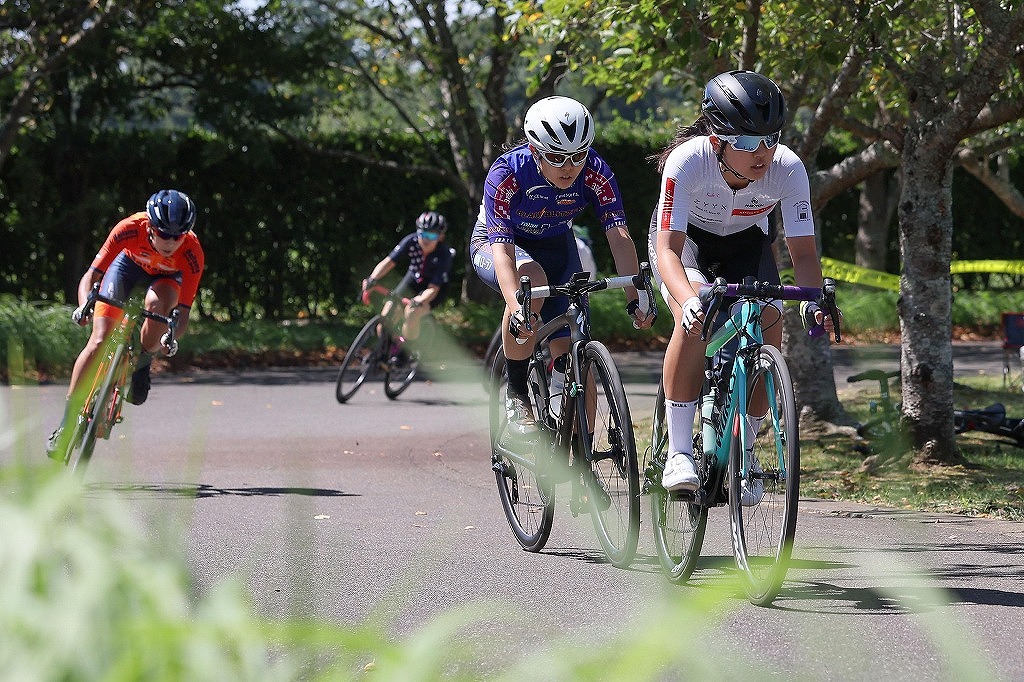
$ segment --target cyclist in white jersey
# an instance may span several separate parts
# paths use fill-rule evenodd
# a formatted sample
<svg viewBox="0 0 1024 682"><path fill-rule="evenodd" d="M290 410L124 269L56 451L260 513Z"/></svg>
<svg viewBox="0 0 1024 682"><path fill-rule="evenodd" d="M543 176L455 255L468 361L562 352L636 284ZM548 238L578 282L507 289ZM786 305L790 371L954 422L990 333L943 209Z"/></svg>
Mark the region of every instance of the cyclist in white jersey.
<svg viewBox="0 0 1024 682"><path fill-rule="evenodd" d="M717 76L706 84L699 120L680 130L668 147L655 157L662 175L660 197L650 225L649 252L657 284L676 321L663 366L670 453L662 481L667 490L695 490L699 484L692 455L693 425L703 374L706 343L699 339L704 319L697 293L700 286L720 276L737 283L747 276L777 284L781 280L771 247L775 235L767 217L778 204L798 286L821 287L822 275L816 244L807 172L801 160L778 140L786 121L786 103L778 86L766 76L748 71L731 71ZM766 343L782 345L781 303L774 303L779 315L764 317ZM804 320L832 328L831 320L813 302L803 305ZM761 426L761 415L747 415L747 427L753 434ZM758 498L758 491L751 490L748 496Z"/></svg>

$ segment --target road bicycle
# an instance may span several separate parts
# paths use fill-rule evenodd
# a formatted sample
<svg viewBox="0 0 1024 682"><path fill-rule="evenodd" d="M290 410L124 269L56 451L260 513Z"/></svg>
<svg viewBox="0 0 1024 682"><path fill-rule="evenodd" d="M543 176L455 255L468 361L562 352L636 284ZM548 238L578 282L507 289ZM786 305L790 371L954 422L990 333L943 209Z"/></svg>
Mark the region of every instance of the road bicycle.
<svg viewBox="0 0 1024 682"><path fill-rule="evenodd" d="M370 305L371 293L382 296L381 309L387 302L391 303L388 315L376 314L365 324L350 345L344 357L336 379L336 398L339 403L347 403L367 379L382 375L385 396L393 400L397 398L406 390L416 377L421 365L421 351L429 347L435 331L432 325L432 315L428 313L421 320L421 332L417 341L400 344L397 333L401 326L403 310L413 300L377 283L362 294L363 304Z"/></svg>
<svg viewBox="0 0 1024 682"><path fill-rule="evenodd" d="M848 382L853 383L865 380L877 380L879 384L879 398L869 402L869 410L873 417L857 427L857 434L872 441L871 447L856 446L858 450L867 454L871 452L901 453L906 445L900 440L905 438L900 427L900 402L893 401L890 394L889 379L900 377L900 370L888 371L873 369L848 377ZM1014 445L1024 448L1024 419L1007 417L1005 407L1002 403L996 403L980 409L953 409L954 433L958 435L971 431L980 431L1000 436L1007 439Z"/></svg>
<svg viewBox="0 0 1024 682"><path fill-rule="evenodd" d="M879 399L869 401L869 412L872 416L865 422L857 424L856 429L858 436L868 440L869 444L857 443L854 448L863 454L879 453L894 456L901 451L900 443L902 436L900 425L900 404L892 400L889 381L893 379L899 380L901 374L900 370L887 371L878 369L872 369L847 377L847 383L857 383L863 381L877 381L879 385Z"/></svg>
<svg viewBox="0 0 1024 682"><path fill-rule="evenodd" d="M502 508L518 543L527 551L538 552L543 548L552 530L556 483L571 483L569 507L573 517L589 511L600 544L611 564L626 568L634 558L638 542L640 518L640 488L637 452L628 404L617 368L604 344L591 338L587 295L600 291L634 286L653 308L654 301L649 267L645 262L639 275L590 280L589 273L577 273L565 284L531 288L528 277L522 278L518 299L524 319L529 320L531 299L564 295L569 301L566 312L535 329L536 346L528 368L529 398L536 416L537 431L523 436L509 429L505 407L507 369L504 352L499 348L491 368L490 412L489 416L492 462ZM549 387L550 375L547 346L551 334L568 326L571 340L559 410L553 412Z"/></svg>
<svg viewBox="0 0 1024 682"><path fill-rule="evenodd" d="M175 334L178 322L179 312L176 308L169 317L146 310L138 299L131 298L127 301L119 301L99 294L99 283L95 283L85 302L71 314L76 323L92 315L96 303L101 302L125 311L120 323L116 325L105 342L94 371L90 371L91 383L86 394L72 396L72 400L80 401L80 408L72 412L74 425L66 424L58 439L58 450L64 463L76 474L82 475L92 456L97 439L109 439L113 427L123 420L122 411L127 382L136 365L139 341L135 330L145 318L168 326L168 331L161 336L161 343L166 350L175 347Z"/></svg>
<svg viewBox="0 0 1024 682"><path fill-rule="evenodd" d="M704 537L710 507L728 505L734 559L749 601L757 605L769 605L780 591L792 550L799 498L799 441L798 416L789 369L779 349L764 342L762 322L765 310L776 311L770 300L815 301L835 321L835 341L841 340L833 280L825 279L822 289L777 285L746 278L742 284L729 284L719 277L713 284L702 286L699 293L707 321L714 320L726 299L735 299L725 322L710 334L705 356L705 379L699 396L700 422L694 434L693 452L700 483L695 492L668 492L661 484L668 446L664 385L659 386L645 471L644 491L649 493L655 544L660 564L671 582L684 583L696 567ZM751 436L746 428L750 402L766 395L768 407L759 431ZM736 347L733 357L720 353L732 341ZM710 321L702 332L702 340L709 337ZM815 336L825 332L821 326L809 330ZM746 486L748 499L742 497Z"/></svg>

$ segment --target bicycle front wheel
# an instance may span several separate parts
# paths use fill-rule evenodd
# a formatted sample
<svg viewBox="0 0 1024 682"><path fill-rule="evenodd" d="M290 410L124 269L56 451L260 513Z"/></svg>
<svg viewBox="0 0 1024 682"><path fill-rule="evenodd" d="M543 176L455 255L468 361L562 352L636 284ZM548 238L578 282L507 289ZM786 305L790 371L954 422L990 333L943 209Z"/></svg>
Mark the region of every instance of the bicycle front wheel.
<svg viewBox="0 0 1024 682"><path fill-rule="evenodd" d="M790 374L781 352L773 346L764 345L748 366L748 402L766 394L768 409L750 448L745 452L738 437L733 439L729 459L729 504L734 556L749 600L756 605L769 605L779 593L788 568L796 526L799 497L799 440L798 419ZM737 419L744 420L749 412L745 404L737 413ZM745 427L741 420L740 429Z"/></svg>
<svg viewBox="0 0 1024 682"><path fill-rule="evenodd" d="M583 461L579 461L588 490L587 501L599 542L613 565L624 569L632 562L637 548L640 522L640 489L636 446L628 405L618 372L606 347L599 342L591 341L584 346L581 376L586 390L583 411L577 410L577 453L583 454Z"/></svg>
<svg viewBox="0 0 1024 682"><path fill-rule="evenodd" d="M344 403L352 397L374 369L381 353L381 339L379 330L383 322L383 318L378 314L364 325L347 350L338 373L336 384L336 398L339 403Z"/></svg>
<svg viewBox="0 0 1024 682"><path fill-rule="evenodd" d="M554 487L549 477L539 474L538 467L551 456L541 449L547 447L545 433L538 431L529 438L513 434L508 427L508 418L505 408L505 397L507 390L507 375L505 357L499 348L491 370L489 422L492 453L492 467L494 471L501 505L516 540L527 551L538 552L545 546L553 524L554 502Z"/></svg>
<svg viewBox="0 0 1024 682"><path fill-rule="evenodd" d="M650 494L651 512L654 541L660 564L665 574L671 582L679 584L688 580L698 561L705 533L708 514L708 508L694 503L683 496L666 491L661 482L668 453L668 433L667 429L664 384L659 384L652 426L651 455L646 472L646 489ZM701 446L698 428L695 436L694 451L698 452Z"/></svg>
<svg viewBox="0 0 1024 682"><path fill-rule="evenodd" d="M117 384L122 362L126 361L126 347L120 344L115 350L112 359L106 364L100 367L98 371L103 373L98 386L86 400L85 409L78 415L66 463L76 475L83 476L94 450L97 437L101 434L108 435L113 425L110 421L117 412Z"/></svg>

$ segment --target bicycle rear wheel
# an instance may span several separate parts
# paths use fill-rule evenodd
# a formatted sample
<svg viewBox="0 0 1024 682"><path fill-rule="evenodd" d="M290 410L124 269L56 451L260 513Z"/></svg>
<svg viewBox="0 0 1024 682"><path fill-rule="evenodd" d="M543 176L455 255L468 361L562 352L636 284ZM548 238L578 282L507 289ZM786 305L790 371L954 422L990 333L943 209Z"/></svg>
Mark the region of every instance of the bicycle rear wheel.
<svg viewBox="0 0 1024 682"><path fill-rule="evenodd" d="M682 583L689 579L699 558L707 523L708 508L668 492L663 487L661 481L668 453L668 435L666 417L664 384L660 384L658 391L652 425L651 457L646 472L646 488L650 494L652 522L655 545L661 567L670 581L677 584ZM699 432L697 429L694 443L695 453L701 446Z"/></svg>
<svg viewBox="0 0 1024 682"><path fill-rule="evenodd" d="M420 321L420 335L417 339L407 342L405 350L409 354L406 366L389 368L384 377L384 392L388 398L394 400L411 385L422 369L424 356L434 350L433 342L436 331L431 316L427 315Z"/></svg>
<svg viewBox="0 0 1024 682"><path fill-rule="evenodd" d="M376 315L364 325L350 346L345 355L336 380L336 398L339 403L344 403L352 397L370 374L374 371L381 352L382 341L379 331L383 319L380 315Z"/></svg>
<svg viewBox="0 0 1024 682"><path fill-rule="evenodd" d="M748 367L748 400L759 390L767 390L768 411L753 443L753 459L744 452L739 438L734 438L730 451L730 470L729 505L734 555L748 599L756 605L769 605L778 594L788 569L796 526L799 497L799 442L798 419L790 374L781 352L773 346L764 345ZM744 405L737 411L738 419L744 419L748 408ZM744 501L742 483L745 479L750 489ZM758 480L763 486L763 493L759 494Z"/></svg>
<svg viewBox="0 0 1024 682"><path fill-rule="evenodd" d="M620 568L627 567L634 558L638 542L640 519L640 489L636 446L628 405L618 372L606 347L598 341L588 341L584 347L581 376L586 390L585 409L577 411L577 453L582 453L583 459L575 463L582 468L585 483L589 490L587 500L598 539L610 562Z"/></svg>
<svg viewBox="0 0 1024 682"><path fill-rule="evenodd" d="M538 474L538 458L550 457L550 453L544 453L546 437L542 431L534 434L531 441L510 434L505 406L505 396L507 389L507 375L504 353L498 350L491 370L489 422L492 453L492 467L494 471L501 505L516 540L527 551L538 552L545 546L553 524L554 502L553 484L549 481L542 482Z"/></svg>

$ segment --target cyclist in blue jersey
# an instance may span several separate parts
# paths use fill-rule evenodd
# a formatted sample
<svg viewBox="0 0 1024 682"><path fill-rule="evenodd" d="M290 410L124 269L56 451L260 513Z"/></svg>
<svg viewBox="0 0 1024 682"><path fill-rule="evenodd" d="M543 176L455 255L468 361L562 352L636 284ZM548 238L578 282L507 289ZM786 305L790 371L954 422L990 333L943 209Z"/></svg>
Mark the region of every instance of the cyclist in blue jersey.
<svg viewBox="0 0 1024 682"><path fill-rule="evenodd" d="M614 175L608 165L591 146L595 138L594 121L586 107L572 98L553 96L538 101L528 109L524 123L525 140L496 158L487 175L481 208L471 239L470 251L475 272L488 286L500 292L506 304L503 320L503 349L508 363L507 408L510 426L521 433L529 433L537 428L527 394L528 361L535 341L532 330L541 319L551 319L565 312L569 301L561 296L534 301L529 330L516 298L521 276L528 276L533 286L566 283L582 266L573 231L573 219L590 206L605 233L618 275L632 275L640 272L636 250L627 228L624 208ZM656 315L653 300L642 310L637 291L628 287L626 311L640 328L650 327ZM555 362L552 382L559 394L558 380L564 381L565 356L569 348L568 327L551 340L551 352Z"/></svg>
<svg viewBox="0 0 1024 682"><path fill-rule="evenodd" d="M403 346L404 342L418 338L420 331L420 323L424 315L442 303L446 297L453 260L453 251L443 242L448 225L444 216L436 212L428 211L420 214L416 220L416 232L405 236L373 269L368 278L362 281L362 289L364 293L395 268L400 260L408 259L408 270L394 291L403 294L413 294L404 311L404 321L398 341L400 346L397 357L392 360L400 366L407 358ZM392 305L389 300L380 312L386 319L390 313Z"/></svg>
<svg viewBox="0 0 1024 682"><path fill-rule="evenodd" d="M663 366L669 445L662 485L669 490L695 490L699 484L692 452L694 418L703 377L706 344L700 337L704 318L697 292L700 286L719 276L738 283L746 276L777 284L781 280L771 247L775 230L769 227L768 215L778 205L797 286L821 287L822 275L816 244L807 172L801 160L779 140L786 121L786 104L780 88L766 76L748 71L732 71L715 76L705 87L700 117L693 125L681 129L669 146L655 157L662 175L660 197L650 225L649 252L656 281L675 321ZM782 347L781 302L773 301L777 314L763 316L765 342ZM824 325L831 334L832 322L815 303L805 303L801 308L805 322ZM764 416L749 413L745 422L749 433L757 433ZM759 491L743 489L743 499L760 499ZM750 404L755 413L760 406L756 394Z"/></svg>

